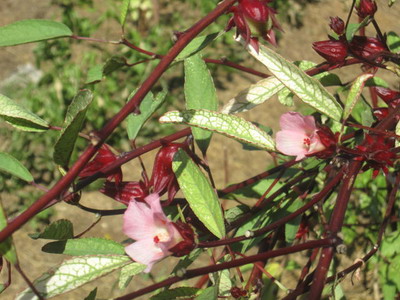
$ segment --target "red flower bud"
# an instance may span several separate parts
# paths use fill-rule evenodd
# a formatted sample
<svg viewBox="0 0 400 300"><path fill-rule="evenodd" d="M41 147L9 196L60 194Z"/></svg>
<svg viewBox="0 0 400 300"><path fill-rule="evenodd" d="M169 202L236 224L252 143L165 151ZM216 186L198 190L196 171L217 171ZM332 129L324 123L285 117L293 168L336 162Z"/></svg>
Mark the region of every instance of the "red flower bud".
<svg viewBox="0 0 400 300"><path fill-rule="evenodd" d="M329 127L321 125L318 125L317 135L318 135L321 142L325 147L325 149L319 152L313 154L315 155L312 156L315 156L321 159L325 159L331 157L335 154L337 146L338 138L338 134L334 134Z"/></svg>
<svg viewBox="0 0 400 300"><path fill-rule="evenodd" d="M377 108L375 109L374 109L373 113L376 118L380 121L384 119L388 114L389 113L388 108Z"/></svg>
<svg viewBox="0 0 400 300"><path fill-rule="evenodd" d="M373 0L361 0L358 6L356 6L356 11L358 16L363 19L370 15L372 18L377 10L377 6L375 1Z"/></svg>
<svg viewBox="0 0 400 300"><path fill-rule="evenodd" d="M80 172L78 176L82 178L91 176L98 172L99 170L113 162L118 158L110 149L106 144L103 144L96 155L93 160L88 163L84 169ZM107 174L102 174L101 178L107 178L110 182L113 178L118 185L122 180L122 172L121 168L117 168L116 170L111 173Z"/></svg>
<svg viewBox="0 0 400 300"><path fill-rule="evenodd" d="M100 190L100 192L126 205L131 201L135 200L136 201L143 202L145 197L149 195L148 187L147 189L146 185L141 181L137 182L120 182L118 185L110 182L105 182L103 187Z"/></svg>
<svg viewBox="0 0 400 300"><path fill-rule="evenodd" d="M344 42L340 41L325 40L327 41L323 41L315 42L313 44L313 49L321 56L326 59L327 62L334 64L339 64L343 63L348 54L347 47L347 46Z"/></svg>
<svg viewBox="0 0 400 300"><path fill-rule="evenodd" d="M241 297L245 297L247 294L248 293L244 290L238 287L232 287L230 291L231 292L231 296L236 299L237 299Z"/></svg>
<svg viewBox="0 0 400 300"><path fill-rule="evenodd" d="M387 104L393 106L391 107L396 107L399 103L400 105L400 93L399 91L395 91L387 88L381 87L373 87L373 88L379 97L387 103Z"/></svg>
<svg viewBox="0 0 400 300"><path fill-rule="evenodd" d="M330 17L331 22L330 23L330 27L335 33L339 35L343 35L345 31L345 24L343 20L341 18L337 17Z"/></svg>
<svg viewBox="0 0 400 300"><path fill-rule="evenodd" d="M173 247L169 249L168 250L173 253L173 256L180 257L188 254L194 249L196 245L194 240L195 238L193 230L188 224L179 221L171 224L175 225L174 226L178 231L183 239L184 240L180 242Z"/></svg>
<svg viewBox="0 0 400 300"><path fill-rule="evenodd" d="M373 57L378 59L375 59L376 62L380 62L383 58L379 58L379 54L384 51L387 51L386 46L376 38L363 36L354 36L349 46L351 51L358 56L359 56L366 59L370 56L373 55Z"/></svg>

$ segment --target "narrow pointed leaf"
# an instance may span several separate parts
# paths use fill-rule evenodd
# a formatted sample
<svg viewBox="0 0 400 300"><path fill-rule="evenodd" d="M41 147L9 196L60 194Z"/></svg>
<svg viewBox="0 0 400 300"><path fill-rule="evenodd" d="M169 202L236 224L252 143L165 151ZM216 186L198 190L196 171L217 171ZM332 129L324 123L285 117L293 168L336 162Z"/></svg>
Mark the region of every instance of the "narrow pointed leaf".
<svg viewBox="0 0 400 300"><path fill-rule="evenodd" d="M294 240L300 224L302 217L302 215L300 215L285 224L285 237L286 243L291 244L292 244ZM288 213L292 213L299 209L303 204L301 200L297 198L287 209Z"/></svg>
<svg viewBox="0 0 400 300"><path fill-rule="evenodd" d="M185 75L184 94L185 92L186 106L187 109L205 109L213 111L217 109L218 105L218 101L213 80L206 64L199 55L194 55L189 58L185 59L184 63ZM212 132L193 127L192 133L196 142L203 154L205 154L211 140Z"/></svg>
<svg viewBox="0 0 400 300"><path fill-rule="evenodd" d="M139 109L141 114L135 114L133 113L128 116L127 121L127 130L128 136L130 140L134 140L145 123L151 116L162 104L166 98L167 93L165 91L161 91L155 98L152 93L153 92L149 92L145 97L141 103ZM134 91L129 98L129 99L133 96L136 91Z"/></svg>
<svg viewBox="0 0 400 300"><path fill-rule="evenodd" d="M127 255L96 255L92 256L76 257L65 261L59 266L50 270L34 281L33 284L43 298L48 298L65 293L120 268L132 261ZM19 294L17 300L37 299L34 293L29 289L28 289Z"/></svg>
<svg viewBox="0 0 400 300"><path fill-rule="evenodd" d="M31 19L27 20L23 20L19 21L0 27L0 46L9 46L22 44L63 37L71 36L72 34L71 30L64 24L50 20L36 19Z"/></svg>
<svg viewBox="0 0 400 300"><path fill-rule="evenodd" d="M191 56L197 53L203 49L209 44L225 32L220 33L216 32L205 36L200 36L193 39L178 55L175 60L178 61L182 60Z"/></svg>
<svg viewBox="0 0 400 300"><path fill-rule="evenodd" d="M373 74L363 74L358 77L353 84L351 88L346 101L344 110L343 115L343 120L346 120L350 115L359 98L365 83L369 78L373 77Z"/></svg>
<svg viewBox="0 0 400 300"><path fill-rule="evenodd" d="M0 117L13 126L19 129L24 131L39 132L47 130L49 128L49 124L44 120L39 117L35 114L29 111L12 100L5 96L0 94Z"/></svg>
<svg viewBox="0 0 400 300"><path fill-rule="evenodd" d="M165 114L160 118L160 122L165 123L171 123L188 124L186 125L197 127L216 132L237 140L243 143L246 143L259 148L268 150L275 151L275 147L274 140L267 133L250 122L243 119L237 116L215 112L204 110L187 110L182 112L172 111Z"/></svg>
<svg viewBox="0 0 400 300"><path fill-rule="evenodd" d="M58 140L56 143L54 152L53 157L55 162L63 167L67 167L75 144L76 140L83 125L85 118L87 109L91 102L92 102L93 96L92 92L89 90L81 90L74 98L68 108L64 123L64 127Z"/></svg>
<svg viewBox="0 0 400 300"><path fill-rule="evenodd" d="M34 180L31 174L28 169L26 169L24 165L11 155L3 152L0 152L0 172L5 172L13 175L18 177L23 180L30 182L34 181Z"/></svg>
<svg viewBox="0 0 400 300"><path fill-rule="evenodd" d="M363 27L369 22L370 18L368 15L362 22L358 23L352 23L348 24L345 35L346 35L346 39L349 43L352 40L357 31L358 31Z"/></svg>
<svg viewBox="0 0 400 300"><path fill-rule="evenodd" d="M252 46L248 45L247 48L251 55L252 55L267 67L270 71L276 77L297 96L304 102L326 115L339 122L342 115L342 109L335 99L322 85L319 81L307 75L299 68L292 63L288 61L272 50L260 44L259 53Z"/></svg>
<svg viewBox="0 0 400 300"><path fill-rule="evenodd" d="M96 300L97 291L97 287L89 293L90 294L83 299L85 300Z"/></svg>
<svg viewBox="0 0 400 300"><path fill-rule="evenodd" d="M176 288L168 289L161 292L151 297L150 300L163 300L180 299L184 299L191 298L197 295L200 290L200 289L192 287L178 287Z"/></svg>
<svg viewBox="0 0 400 300"><path fill-rule="evenodd" d="M224 221L220 204L216 193L205 176L194 162L186 153L186 152L180 149L175 155L172 166L180 187L184 193L185 197L194 213L199 219L213 234L219 238L223 238L225 235L225 230Z"/></svg>
<svg viewBox="0 0 400 300"><path fill-rule="evenodd" d="M40 233L30 234L29 236L33 239L44 239L59 240L63 240L70 239L74 237L74 233L73 226L72 222L66 219L61 219L54 222L49 225Z"/></svg>
<svg viewBox="0 0 400 300"><path fill-rule="evenodd" d="M0 243L0 257L2 256L3 257L12 264L16 264L18 261L16 250L12 240L12 237L9 237ZM8 225L7 221L7 217L1 202L0 203L0 230L2 230Z"/></svg>
<svg viewBox="0 0 400 300"><path fill-rule="evenodd" d="M134 276L140 273L145 270L147 266L142 264L138 263L135 262L127 265L122 268L120 273L118 285L121 290L126 288Z"/></svg>
<svg viewBox="0 0 400 300"><path fill-rule="evenodd" d="M52 242L47 244L42 247L42 251L49 253L63 254L72 256L95 255L111 254L122 255L125 253L124 246L114 241L100 238L80 238L78 239L70 239L63 241Z"/></svg>
<svg viewBox="0 0 400 300"><path fill-rule="evenodd" d="M125 25L126 19L129 9L130 4L130 0L123 0L123 2L121 6L120 19L120 23L123 28Z"/></svg>

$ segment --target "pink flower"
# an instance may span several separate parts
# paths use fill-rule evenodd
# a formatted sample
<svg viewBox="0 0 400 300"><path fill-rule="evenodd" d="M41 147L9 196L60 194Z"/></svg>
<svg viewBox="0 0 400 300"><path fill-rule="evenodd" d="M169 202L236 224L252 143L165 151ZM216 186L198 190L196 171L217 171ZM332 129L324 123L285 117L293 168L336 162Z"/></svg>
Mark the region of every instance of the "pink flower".
<svg viewBox="0 0 400 300"><path fill-rule="evenodd" d="M296 156L297 161L302 159L306 156L311 154L325 150L326 146L322 142L317 132L318 130L313 116L304 116L296 112L289 112L281 115L280 121L281 131L277 132L276 137L276 145L278 150L282 153L286 155Z"/></svg>
<svg viewBox="0 0 400 300"><path fill-rule="evenodd" d="M126 235L135 240L135 242L125 248L126 253L134 260L142 264L148 265L144 272L150 272L154 263L172 254L179 255L184 255L190 252L194 247L194 237L193 232L189 226L183 228L170 221L163 212L161 207L159 195L154 193L144 198L145 202L130 201L127 209L124 215L124 219L123 230ZM177 247L180 253L174 253ZM192 234L187 234L189 228ZM181 230L186 231L181 235Z"/></svg>

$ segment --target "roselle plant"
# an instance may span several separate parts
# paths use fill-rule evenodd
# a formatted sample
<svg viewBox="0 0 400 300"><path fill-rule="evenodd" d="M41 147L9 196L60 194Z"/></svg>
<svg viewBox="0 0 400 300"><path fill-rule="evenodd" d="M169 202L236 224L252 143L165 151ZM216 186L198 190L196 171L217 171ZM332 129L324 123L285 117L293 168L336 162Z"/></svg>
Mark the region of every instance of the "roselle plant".
<svg viewBox="0 0 400 300"><path fill-rule="evenodd" d="M90 84L77 91L70 103L63 124L50 124L45 113L39 116L5 95L0 95L0 115L12 130L22 130L33 134L60 131L58 139L54 141L53 158L62 178L49 189L40 185L28 169L10 153L0 152L0 169L46 192L27 209L12 219L6 217L7 207L1 210L0 252L2 256L2 272L14 267L25 279L28 287L16 299L49 298L69 291L116 270L120 270L118 286L122 290L132 286L135 290L115 299L132 299L153 292L152 299L211 299L224 298L247 299L295 299L303 294L308 299L319 299L329 295L336 299L343 298L342 282L350 281L352 276L360 280L361 273L376 270L380 293L386 299L393 299L400 294L399 205L399 184L400 90L377 76L386 72L397 80L400 73L400 37L389 28L381 28L375 18L379 11L378 4L371 0L353 1L347 16L332 16L329 27L333 30L327 40L314 42L312 47L322 58L320 65L307 61L291 62L279 55L279 44L275 32L281 30L273 0L225 0L187 29L175 34L176 41L167 53L153 53L132 43L124 34L129 29L126 22L131 2L126 0L120 4L122 34L119 41L107 41L77 35L65 24L49 20L24 20L0 27L0 46L5 47L46 40L61 39L108 43L125 47L149 58L129 64L122 56L111 57L103 68L91 73ZM11 235L41 211L62 201L81 209L82 216L95 213L100 216L117 215L124 219L119 241L73 235L73 223L64 219L56 221L32 238L53 240L41 249L46 253L67 255L65 261L32 282L20 266ZM226 187L216 186L213 179L214 168L207 160L207 151L215 133L242 143L249 156L257 150L271 154L275 164L263 173ZM95 101L92 90L111 72L118 72L123 66L132 68L158 59L158 64L131 95L129 101L101 127L88 133L85 129L85 120ZM135 143L151 117L164 105L168 90L156 91L154 87L167 70L182 65L184 69L185 109L166 112L159 119L160 123L188 125L184 129L137 147ZM219 108L214 82L206 64L224 65L262 78L233 98L225 105ZM276 133L235 114L259 107L275 95L283 105L292 106L295 95L308 113L293 110L280 116L280 130ZM269 73L264 73L226 59L206 58L201 54L211 42L224 35L233 37L247 53L268 69ZM104 181L98 191L121 204L121 210L99 210L80 204L82 190L97 180ZM156 153L150 175L143 166L140 178L128 182L121 166L149 151ZM132 151L121 153L108 142L110 135L125 122ZM176 265L169 264L170 276L160 279L152 268L161 260L168 261L172 255L181 258ZM351 81L345 82L333 72L336 68L345 70L351 65L359 66ZM136 286L132 277L151 272L155 281L146 286ZM338 263L340 257L351 257L355 247L363 254L350 263ZM86 141L86 148L73 159L77 141ZM202 31L211 25L220 26L220 31L202 36ZM219 16L230 15L228 24L218 24ZM104 298L93 290L86 299ZM371 27L375 33L366 37L365 27ZM5 290L12 280L8 272L9 280L1 286ZM197 283L189 285L187 279L197 278ZM287 273L296 279L288 282ZM90 235L91 227L83 233Z"/></svg>

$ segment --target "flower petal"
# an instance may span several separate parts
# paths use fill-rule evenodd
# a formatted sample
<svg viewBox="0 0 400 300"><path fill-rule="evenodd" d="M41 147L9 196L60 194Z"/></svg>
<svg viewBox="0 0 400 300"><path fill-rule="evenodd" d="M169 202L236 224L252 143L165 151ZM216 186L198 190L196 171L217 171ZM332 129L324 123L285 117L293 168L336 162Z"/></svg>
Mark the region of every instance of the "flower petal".
<svg viewBox="0 0 400 300"><path fill-rule="evenodd" d="M154 215L152 210L147 204L134 201L131 201L128 206L127 210L125 211L124 216L123 230L126 235L135 240L145 239L150 237L153 238L156 234L157 227L154 221Z"/></svg>
<svg viewBox="0 0 400 300"><path fill-rule="evenodd" d="M284 130L296 132L303 132L306 134L310 134L314 133L317 128L316 129L315 121L313 116L304 116L296 112L290 112L283 114L280 118L280 126L282 130Z"/></svg>
<svg viewBox="0 0 400 300"><path fill-rule="evenodd" d="M308 139L308 136L303 133L285 130L281 130L276 135L276 145L278 150L282 153L286 155L296 156L296 160L300 160L305 157L308 151L304 144L304 139Z"/></svg>

